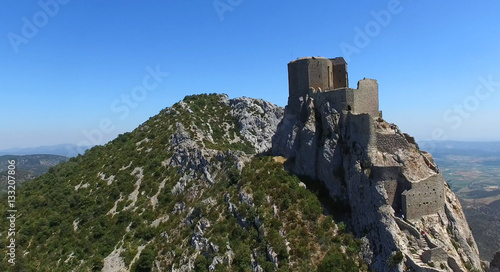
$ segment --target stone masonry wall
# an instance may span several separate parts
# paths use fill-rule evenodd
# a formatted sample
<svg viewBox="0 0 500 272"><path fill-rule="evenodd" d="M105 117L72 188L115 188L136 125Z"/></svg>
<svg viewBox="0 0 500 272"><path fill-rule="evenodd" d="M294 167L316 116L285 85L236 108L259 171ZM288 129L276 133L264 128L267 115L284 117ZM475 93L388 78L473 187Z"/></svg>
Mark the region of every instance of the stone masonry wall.
<svg viewBox="0 0 500 272"><path fill-rule="evenodd" d="M376 141L377 143L377 148L379 151L387 153L392 154L396 153L399 149L405 149L409 147L408 143L405 138L401 135L396 133L392 134L377 133L377 137Z"/></svg>
<svg viewBox="0 0 500 272"><path fill-rule="evenodd" d="M391 205L396 213L399 214L402 212L402 202L401 195L405 190L410 189L410 183L406 180L402 174L402 166L373 166L371 173L371 179L375 182L383 182L385 189L387 193L387 203Z"/></svg>
<svg viewBox="0 0 500 272"><path fill-rule="evenodd" d="M301 59L288 63L289 94L289 100L297 98L307 93L309 88L309 82L308 73L303 71L308 71L308 64L309 66L308 60L299 60Z"/></svg>
<svg viewBox="0 0 500 272"><path fill-rule="evenodd" d="M350 87L349 86L348 81L347 64L343 57L336 57L338 58L330 59L333 64L333 80L332 85L333 89L346 88Z"/></svg>
<svg viewBox="0 0 500 272"><path fill-rule="evenodd" d="M311 94L311 96L317 101L315 102L319 105L324 105L327 101L333 108L339 112L344 111L342 110L347 110L346 103L346 89L338 89L338 90L326 92L318 93Z"/></svg>
<svg viewBox="0 0 500 272"><path fill-rule="evenodd" d="M363 79L358 82L358 88L354 90L355 89L348 89L346 97L347 99L346 103L348 108L350 107L354 113L367 113L373 116L379 116L378 84L377 81L372 79Z"/></svg>
<svg viewBox="0 0 500 272"><path fill-rule="evenodd" d="M301 58L291 62L288 64L289 88L289 98L303 96L309 92L310 88L313 88L314 92L323 91L332 89L333 75L332 77L333 65L330 59L319 57L309 57L305 58Z"/></svg>
<svg viewBox="0 0 500 272"><path fill-rule="evenodd" d="M332 77L333 66L332 62L328 59L324 58L314 58L312 59L308 59L308 70L309 88L310 91L311 87L314 92L321 92L333 89L333 75Z"/></svg>
<svg viewBox="0 0 500 272"><path fill-rule="evenodd" d="M424 180L417 182L411 182L411 189L403 192L402 197L403 212L408 220L416 220L425 215L435 214L442 210L444 206L444 181L441 175L436 174Z"/></svg>
<svg viewBox="0 0 500 272"><path fill-rule="evenodd" d="M321 104L328 101L338 112L346 110L356 114L366 113L372 116L379 116L378 91L378 85L376 80L368 79L364 79L358 82L358 89L351 89L349 88L339 89L323 92L309 93L313 98Z"/></svg>
<svg viewBox="0 0 500 272"><path fill-rule="evenodd" d="M358 82L357 90L348 88L347 64L343 58L330 59L319 57L307 57L295 60L288 64L289 87L289 96L288 105L292 107L292 112L295 112L300 103L298 102L299 98L308 95L313 96L315 100L319 99L323 102L327 101L338 111L347 110L357 114L362 113L367 113L373 116L379 116L378 93L378 84L376 80L370 79L364 79Z"/></svg>

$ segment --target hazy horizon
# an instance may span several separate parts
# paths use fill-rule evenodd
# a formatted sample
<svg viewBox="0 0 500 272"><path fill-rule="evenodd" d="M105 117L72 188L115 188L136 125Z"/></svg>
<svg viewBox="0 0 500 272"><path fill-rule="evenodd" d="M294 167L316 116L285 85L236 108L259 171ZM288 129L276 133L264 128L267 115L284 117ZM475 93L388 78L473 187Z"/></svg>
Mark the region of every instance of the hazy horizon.
<svg viewBox="0 0 500 272"><path fill-rule="evenodd" d="M49 148L60 147L65 148L63 147L68 146L73 147L78 146L77 143L58 143L60 144L48 145L33 145L19 146L3 148L0 148L0 155L7 151L12 150L37 149L35 148ZM463 143L478 143L495 144L499 144L500 140L492 141L477 141L471 140L473 141L461 140L422 140L416 139L417 143L421 144L422 143L427 143L431 142L440 143L448 143L452 142ZM92 146L87 146L83 148L90 148L94 146ZM102 145L106 144L108 142L101 144ZM29 153L24 153L21 155L27 154ZM15 154L13 155L17 155L19 154Z"/></svg>

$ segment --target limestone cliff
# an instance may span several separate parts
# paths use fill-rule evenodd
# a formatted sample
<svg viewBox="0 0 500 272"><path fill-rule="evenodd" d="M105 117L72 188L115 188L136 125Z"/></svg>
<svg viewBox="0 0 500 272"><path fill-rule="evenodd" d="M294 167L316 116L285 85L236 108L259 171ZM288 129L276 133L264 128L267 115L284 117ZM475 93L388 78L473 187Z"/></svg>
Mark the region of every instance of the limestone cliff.
<svg viewBox="0 0 500 272"><path fill-rule="evenodd" d="M363 253L365 259L375 271L406 271L410 269L417 271L472 271L481 267L478 250L458 200L446 184L430 154L420 150L412 137L400 131L396 125L388 123L381 118L366 114L357 114L352 111L338 111L328 100L316 99L314 95L306 94L298 97L291 97L284 116L273 139L272 154L286 158L293 173L308 176L327 187L331 198L342 201L351 208L350 224L355 233L365 241L367 250Z"/></svg>

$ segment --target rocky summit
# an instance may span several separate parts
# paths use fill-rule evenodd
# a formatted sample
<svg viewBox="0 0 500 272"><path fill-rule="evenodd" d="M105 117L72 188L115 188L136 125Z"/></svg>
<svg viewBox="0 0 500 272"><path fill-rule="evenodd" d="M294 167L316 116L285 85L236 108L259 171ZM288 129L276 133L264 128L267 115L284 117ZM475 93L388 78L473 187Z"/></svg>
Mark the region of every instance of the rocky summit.
<svg viewBox="0 0 500 272"><path fill-rule="evenodd" d="M56 166L40 177L23 185L17 192L17 211L15 237L9 234L7 220L0 221L1 247L7 248L8 239L15 239L15 265L8 264L6 255L0 265L0 271L325 271L480 271L481 265L477 248L459 202L446 184L431 155L421 150L410 135L401 132L397 126L386 122L378 108L378 83L370 79L360 80L357 90L348 88L346 63L343 59L303 58L289 64L290 96L285 109L259 99L243 98L230 99L225 95L207 94L190 96L152 117L134 130ZM6 212L6 203L1 202L0 207Z"/></svg>

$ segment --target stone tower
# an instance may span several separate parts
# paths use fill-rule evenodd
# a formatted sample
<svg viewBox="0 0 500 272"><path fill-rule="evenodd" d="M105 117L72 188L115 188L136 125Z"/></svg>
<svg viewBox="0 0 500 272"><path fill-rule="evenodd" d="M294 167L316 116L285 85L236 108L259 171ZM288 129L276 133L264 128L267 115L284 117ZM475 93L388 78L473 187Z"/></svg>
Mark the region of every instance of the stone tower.
<svg viewBox="0 0 500 272"><path fill-rule="evenodd" d="M330 59L333 65L333 89L337 89L342 88L349 87L348 80L347 68L347 64L343 57L336 57L338 58Z"/></svg>
<svg viewBox="0 0 500 272"><path fill-rule="evenodd" d="M288 64L289 86L289 93L290 97L299 97L307 94L310 90L314 92L322 92L327 90L331 90L348 87L347 64L342 57L331 59L320 57L304 57L291 62Z"/></svg>
<svg viewBox="0 0 500 272"><path fill-rule="evenodd" d="M319 101L327 101L338 111L349 111L357 114L366 113L373 117L380 117L378 98L378 84L376 80L370 79L364 79L359 81L356 89L349 88L347 65L346 61L341 57L330 59L322 57L304 57L293 61L288 64L289 85L289 95L288 104L292 113L300 112L301 97L309 96Z"/></svg>

